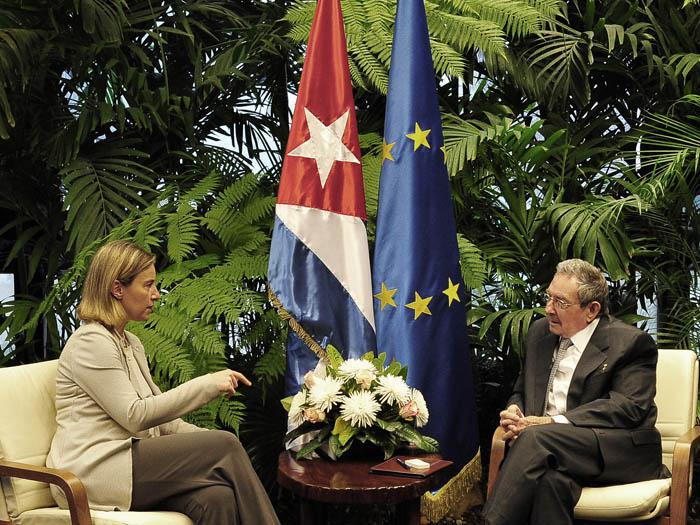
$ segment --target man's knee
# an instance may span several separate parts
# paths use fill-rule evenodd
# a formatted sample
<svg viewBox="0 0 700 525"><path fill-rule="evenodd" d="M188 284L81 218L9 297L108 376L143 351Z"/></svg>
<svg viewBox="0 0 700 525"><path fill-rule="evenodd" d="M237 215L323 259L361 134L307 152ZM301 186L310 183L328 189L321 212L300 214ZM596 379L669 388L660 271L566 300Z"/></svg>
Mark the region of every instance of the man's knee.
<svg viewBox="0 0 700 525"><path fill-rule="evenodd" d="M519 435L514 444L514 446L521 442L521 447L525 445L548 449L554 446L562 440L562 437L568 429L564 425L558 424L547 424L543 425L536 425L525 428Z"/></svg>
<svg viewBox="0 0 700 525"><path fill-rule="evenodd" d="M514 451L520 449L531 449L539 445L540 442L541 426L531 426L533 427L528 427L521 431L516 440L512 444L510 448Z"/></svg>

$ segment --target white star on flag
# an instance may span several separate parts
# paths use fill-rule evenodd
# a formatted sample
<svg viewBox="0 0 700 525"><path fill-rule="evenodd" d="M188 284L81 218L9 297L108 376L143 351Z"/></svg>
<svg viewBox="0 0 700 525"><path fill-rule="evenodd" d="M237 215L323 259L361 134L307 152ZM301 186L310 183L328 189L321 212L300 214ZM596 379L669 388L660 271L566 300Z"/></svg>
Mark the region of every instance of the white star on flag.
<svg viewBox="0 0 700 525"><path fill-rule="evenodd" d="M357 163L361 163L352 152L343 144L342 139L348 121L349 110L328 126L324 125L306 106L304 109L311 138L287 154L288 155L315 159L322 188L324 188L334 161Z"/></svg>

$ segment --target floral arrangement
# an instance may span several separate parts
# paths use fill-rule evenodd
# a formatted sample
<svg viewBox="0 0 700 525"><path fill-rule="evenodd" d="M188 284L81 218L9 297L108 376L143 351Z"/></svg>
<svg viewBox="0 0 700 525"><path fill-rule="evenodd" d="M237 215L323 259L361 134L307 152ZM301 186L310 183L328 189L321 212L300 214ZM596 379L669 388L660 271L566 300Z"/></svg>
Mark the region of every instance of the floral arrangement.
<svg viewBox="0 0 700 525"><path fill-rule="evenodd" d="M385 459L393 456L397 448L409 444L427 452L436 452L438 448L437 440L421 435L416 429L427 424L429 413L424 398L420 391L407 385L405 381L408 369L395 360L385 367L386 354L382 353L376 358L373 353L366 354L359 359L344 360L338 351L330 345L326 349L330 363L306 373L301 390L295 395L281 400L288 413L289 427L293 429L284 437L287 443L308 434L306 442L296 454L297 459L306 457L321 449L332 459L338 459L356 443L371 443L383 451Z"/></svg>

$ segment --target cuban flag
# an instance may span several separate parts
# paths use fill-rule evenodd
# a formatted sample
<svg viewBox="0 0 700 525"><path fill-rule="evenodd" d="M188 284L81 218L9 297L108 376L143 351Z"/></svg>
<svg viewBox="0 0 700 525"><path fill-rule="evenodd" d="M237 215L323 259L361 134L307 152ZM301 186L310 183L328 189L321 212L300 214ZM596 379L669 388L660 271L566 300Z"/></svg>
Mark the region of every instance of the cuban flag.
<svg viewBox="0 0 700 525"><path fill-rule="evenodd" d="M365 224L366 212L356 117L351 87L342 14L339 0L319 0L311 30L308 47L280 180L268 273L270 298L283 317L289 320L290 328L287 349L286 392L289 396L299 390L305 373L325 357L324 347L331 343L346 358L358 357L376 348L369 257Z"/></svg>

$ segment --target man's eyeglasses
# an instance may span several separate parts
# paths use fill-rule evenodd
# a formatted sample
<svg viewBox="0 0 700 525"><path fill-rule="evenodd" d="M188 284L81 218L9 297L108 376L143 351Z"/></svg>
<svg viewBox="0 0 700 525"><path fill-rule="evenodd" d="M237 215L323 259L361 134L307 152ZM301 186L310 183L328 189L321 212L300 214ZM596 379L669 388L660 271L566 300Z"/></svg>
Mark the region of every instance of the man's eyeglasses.
<svg viewBox="0 0 700 525"><path fill-rule="evenodd" d="M561 310L565 310L573 306L581 303L569 303L557 297L554 297L547 293L544 294L545 304L547 304L552 300L555 308Z"/></svg>

